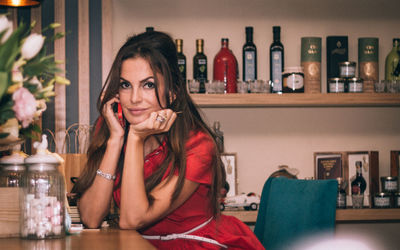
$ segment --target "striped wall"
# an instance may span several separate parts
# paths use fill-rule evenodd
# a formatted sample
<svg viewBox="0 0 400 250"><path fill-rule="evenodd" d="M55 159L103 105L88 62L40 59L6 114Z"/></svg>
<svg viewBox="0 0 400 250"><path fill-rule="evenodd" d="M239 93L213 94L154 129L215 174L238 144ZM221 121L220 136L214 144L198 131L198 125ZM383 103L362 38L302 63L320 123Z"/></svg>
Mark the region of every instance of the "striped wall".
<svg viewBox="0 0 400 250"><path fill-rule="evenodd" d="M54 21L62 25L55 31L67 33L65 37L47 45L47 53L54 53L56 60L63 61L60 67L65 71L65 75L72 83L68 86L62 86L56 85L55 91L56 95L53 102L47 104L47 110L43 113L42 122L43 130L50 129L55 135L57 148L52 149L57 152L62 153L66 129L75 124L92 125L98 115L96 104L102 85L111 66L112 46L111 32L112 20L112 0L42 0L39 7L9 8L0 6L0 13L8 13L15 26L21 21L28 22L36 21L34 32L39 32ZM44 35L53 36L53 31L49 30ZM72 147L72 151L79 150Z"/></svg>

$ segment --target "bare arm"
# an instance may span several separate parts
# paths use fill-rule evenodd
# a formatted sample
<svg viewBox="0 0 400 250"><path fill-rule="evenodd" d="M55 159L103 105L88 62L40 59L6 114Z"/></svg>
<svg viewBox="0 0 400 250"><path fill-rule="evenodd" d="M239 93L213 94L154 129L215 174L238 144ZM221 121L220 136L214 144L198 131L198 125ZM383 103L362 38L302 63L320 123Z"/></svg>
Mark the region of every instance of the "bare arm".
<svg viewBox="0 0 400 250"><path fill-rule="evenodd" d="M113 187L114 182L99 176L97 174L92 184L84 193L80 199L78 204L82 221L88 228L96 228L100 226L103 219L107 214L109 210L112 197ZM102 172L115 175L119 158L123 144L123 139L124 131L123 129L116 119L112 110L112 106L114 103L119 101L118 98L113 98L104 105L103 114L108 127L110 130L110 137L108 141L105 153L99 167Z"/></svg>

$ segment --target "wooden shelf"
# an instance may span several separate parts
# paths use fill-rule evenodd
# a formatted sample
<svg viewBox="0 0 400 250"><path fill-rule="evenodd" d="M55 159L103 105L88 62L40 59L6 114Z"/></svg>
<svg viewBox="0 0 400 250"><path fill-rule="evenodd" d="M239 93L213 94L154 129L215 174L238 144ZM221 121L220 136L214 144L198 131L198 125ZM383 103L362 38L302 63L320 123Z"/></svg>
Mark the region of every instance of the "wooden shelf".
<svg viewBox="0 0 400 250"><path fill-rule="evenodd" d="M191 94L192 97L195 103L202 107L212 108L225 107L391 107L400 106L400 93L393 94L385 93L331 93L309 94L302 93L292 94L274 94L266 93L264 94Z"/></svg>
<svg viewBox="0 0 400 250"><path fill-rule="evenodd" d="M377 221L388 221L393 222L400 221L400 209L354 209L348 208L350 209L338 209L336 213L336 222L355 222L372 221L376 222ZM258 211L224 211L223 214L226 215L234 216L240 220L246 223L255 223L257 218Z"/></svg>

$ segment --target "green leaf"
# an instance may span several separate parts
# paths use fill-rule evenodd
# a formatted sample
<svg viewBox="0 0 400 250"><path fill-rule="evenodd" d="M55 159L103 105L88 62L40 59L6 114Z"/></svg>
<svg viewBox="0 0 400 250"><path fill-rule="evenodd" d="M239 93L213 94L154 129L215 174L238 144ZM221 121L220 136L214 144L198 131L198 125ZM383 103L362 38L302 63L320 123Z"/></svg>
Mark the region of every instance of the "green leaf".
<svg viewBox="0 0 400 250"><path fill-rule="evenodd" d="M21 44L20 43L21 38L23 38L22 34L25 30L25 25L21 24L11 35L1 47L0 45L0 58L3 60L0 60L0 71L11 71L13 64L15 61L20 52L20 48Z"/></svg>
<svg viewBox="0 0 400 250"><path fill-rule="evenodd" d="M8 79L8 72L0 72L0 100L1 100L3 95L7 89L9 84Z"/></svg>
<svg viewBox="0 0 400 250"><path fill-rule="evenodd" d="M40 134L42 132L40 128L37 124L30 124L27 128L23 128L20 130L20 134L25 138L30 138L35 140L39 140L40 138L34 133Z"/></svg>

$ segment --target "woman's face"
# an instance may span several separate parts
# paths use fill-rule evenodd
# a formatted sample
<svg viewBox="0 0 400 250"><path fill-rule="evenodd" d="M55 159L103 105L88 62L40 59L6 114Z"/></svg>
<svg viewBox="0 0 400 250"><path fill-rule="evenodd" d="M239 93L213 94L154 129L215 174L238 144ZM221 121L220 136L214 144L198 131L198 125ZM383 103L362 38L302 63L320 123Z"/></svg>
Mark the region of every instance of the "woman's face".
<svg viewBox="0 0 400 250"><path fill-rule="evenodd" d="M142 122L148 118L152 112L157 111L161 109L156 96L155 81L155 77L148 61L140 57L127 59L122 63L121 68L119 96L121 106L125 117L129 123L134 125ZM161 104L164 108L166 106L166 102L164 94L165 88L163 78L161 74L157 74L157 78L159 82L158 90Z"/></svg>

